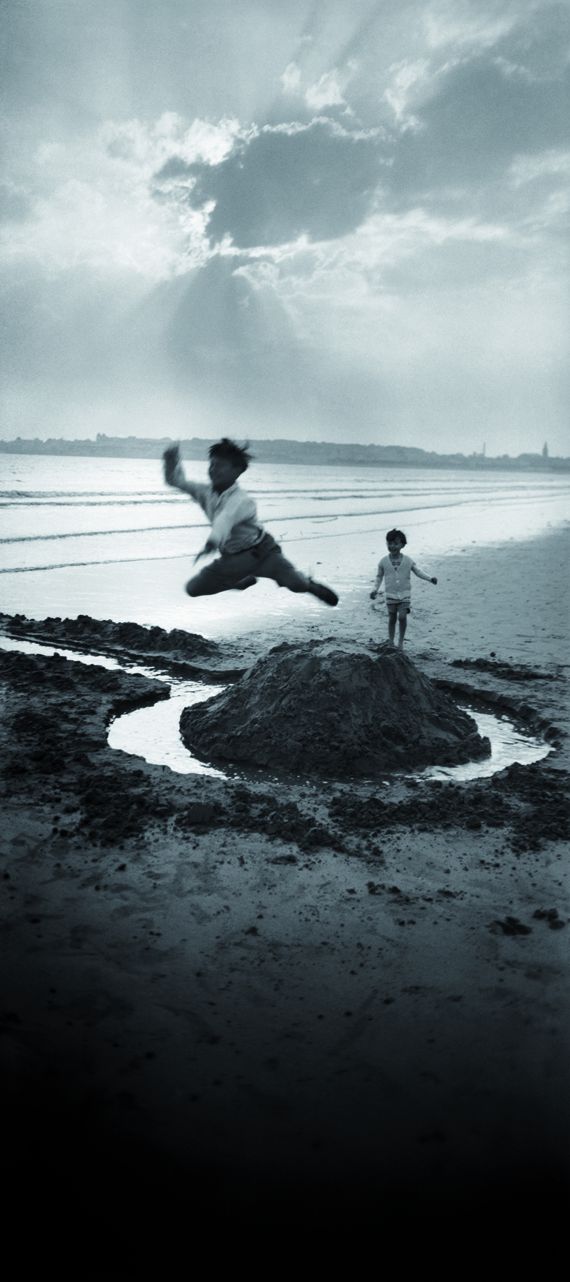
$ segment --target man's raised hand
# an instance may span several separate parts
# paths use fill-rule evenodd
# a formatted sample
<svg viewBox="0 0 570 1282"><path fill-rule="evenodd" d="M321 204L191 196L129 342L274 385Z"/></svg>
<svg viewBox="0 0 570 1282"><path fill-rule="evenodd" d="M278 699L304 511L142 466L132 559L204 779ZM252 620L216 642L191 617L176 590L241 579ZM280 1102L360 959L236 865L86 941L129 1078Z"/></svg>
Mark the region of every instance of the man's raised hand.
<svg viewBox="0 0 570 1282"><path fill-rule="evenodd" d="M180 463L180 449L178 444L174 444L163 451L163 462L164 478L167 483L171 485L175 484L175 476L176 470Z"/></svg>

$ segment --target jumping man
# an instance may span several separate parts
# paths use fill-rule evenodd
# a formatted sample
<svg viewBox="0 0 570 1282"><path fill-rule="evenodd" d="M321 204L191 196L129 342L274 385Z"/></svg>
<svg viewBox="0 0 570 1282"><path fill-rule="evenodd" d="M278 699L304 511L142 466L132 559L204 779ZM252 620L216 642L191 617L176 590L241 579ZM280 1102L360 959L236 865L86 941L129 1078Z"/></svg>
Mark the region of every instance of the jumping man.
<svg viewBox="0 0 570 1282"><path fill-rule="evenodd" d="M280 547L258 522L255 502L238 484L238 478L247 468L251 458L247 449L224 437L209 448L209 484L187 481L180 459L179 445L174 445L166 449L163 454L164 476L167 483L187 494L201 506L211 524L211 530L206 543L194 561L217 550L221 554L187 582L185 590L192 598L232 589L244 590L254 585L259 577L272 579L280 586L298 593L310 593L330 606L336 606L339 598L334 591L299 572L282 554Z"/></svg>

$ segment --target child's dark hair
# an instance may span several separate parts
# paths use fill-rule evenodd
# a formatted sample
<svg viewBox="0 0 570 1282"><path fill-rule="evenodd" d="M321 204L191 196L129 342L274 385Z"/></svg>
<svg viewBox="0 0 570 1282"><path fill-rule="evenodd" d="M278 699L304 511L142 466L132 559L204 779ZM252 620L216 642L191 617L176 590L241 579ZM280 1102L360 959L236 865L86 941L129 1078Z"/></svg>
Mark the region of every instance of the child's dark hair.
<svg viewBox="0 0 570 1282"><path fill-rule="evenodd" d="M213 444L209 449L208 453L210 458L216 457L227 459L237 468L242 472L246 470L253 456L249 451L247 442L243 447L228 438L224 438Z"/></svg>
<svg viewBox="0 0 570 1282"><path fill-rule="evenodd" d="M387 532L386 539L386 543L395 542L397 539L404 547L407 543L407 539L405 535L401 530L394 528Z"/></svg>

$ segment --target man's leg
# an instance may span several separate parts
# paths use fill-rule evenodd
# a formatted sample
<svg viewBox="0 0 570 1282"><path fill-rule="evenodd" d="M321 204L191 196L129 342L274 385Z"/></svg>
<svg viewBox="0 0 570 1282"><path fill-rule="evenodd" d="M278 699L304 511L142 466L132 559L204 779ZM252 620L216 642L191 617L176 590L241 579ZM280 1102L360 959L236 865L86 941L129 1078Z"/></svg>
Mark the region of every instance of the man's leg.
<svg viewBox="0 0 570 1282"><path fill-rule="evenodd" d="M337 595L333 590L301 573L279 550L275 550L259 563L257 570L257 576L271 578L280 586L297 593L310 593L330 605L335 605L339 602Z"/></svg>
<svg viewBox="0 0 570 1282"><path fill-rule="evenodd" d="M187 582L185 590L189 596L194 597L214 594L237 587L241 590L253 585L258 568L257 564L250 552L246 551L232 556L220 556Z"/></svg>

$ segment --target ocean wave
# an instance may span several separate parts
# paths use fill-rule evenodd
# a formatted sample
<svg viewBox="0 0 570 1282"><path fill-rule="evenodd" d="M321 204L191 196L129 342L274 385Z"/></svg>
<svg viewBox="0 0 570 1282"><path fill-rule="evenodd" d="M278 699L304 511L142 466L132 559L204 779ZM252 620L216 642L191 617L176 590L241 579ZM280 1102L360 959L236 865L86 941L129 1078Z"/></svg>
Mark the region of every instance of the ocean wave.
<svg viewBox="0 0 570 1282"><path fill-rule="evenodd" d="M154 555L148 553L135 556L119 555L107 558L96 558L11 567L0 567L0 574L14 574L49 571L64 568L82 568L99 565L127 564L132 562L161 561L183 559L191 564L193 555L192 551L174 552L170 550ZM320 527L317 533L311 534L304 533L300 536L295 535L290 539L278 536L279 543L286 546L288 542L307 544L316 541L352 537L365 534L383 539L386 527L386 519L376 526L354 527L339 530L335 520L335 529L325 533ZM344 518L353 520L368 516L380 516L390 519L395 514L388 512L375 513L342 514ZM429 520L430 509L422 508L411 508L407 511L426 512L425 523ZM431 511L440 512L459 505L440 505ZM283 518L298 521L306 518ZM445 521L453 520L453 516L447 516Z"/></svg>
<svg viewBox="0 0 570 1282"><path fill-rule="evenodd" d="M184 559L189 560L189 554L185 552L176 554L170 553L157 556L148 555L132 557L119 557L78 561L58 562L47 564L29 566L1 567L0 574L13 574L41 572L65 568L84 568L99 565L107 565L145 561Z"/></svg>
<svg viewBox="0 0 570 1282"><path fill-rule="evenodd" d="M145 554L132 557L122 556L51 563L31 566L0 567L0 574L13 574L49 571L62 568L82 568L98 565L108 565L134 562L184 559L188 562L192 561L192 553L187 550L179 553L170 550L157 555ZM335 538L339 538L339 532L335 525L335 530L329 533L303 534L302 543ZM384 532L384 525L374 528L369 527L345 530L341 533L347 537L362 534L380 534ZM289 540L285 538L279 538L279 543L286 545ZM294 538L292 542L299 542L298 538Z"/></svg>
<svg viewBox="0 0 570 1282"><path fill-rule="evenodd" d="M438 512L464 506L461 495L452 500L416 503L403 508L395 495L390 495L394 507L352 510L330 513L325 516L321 512L270 513L266 523L270 525L310 521L325 522L341 519L348 520L369 517L383 517L390 521L397 513L398 519L415 512ZM22 543L128 535L176 531L204 530L206 523L202 521L117 528L99 529L83 531L79 530L41 534L0 537L0 545L10 545ZM495 497L495 504L506 507L534 502L534 495ZM470 506L486 505L488 499L472 499ZM361 496L347 496L357 498Z"/></svg>
<svg viewBox="0 0 570 1282"><path fill-rule="evenodd" d="M18 536L0 538L0 545L18 543L41 542L51 540L87 538L94 537L103 537L115 535L144 534L149 532L200 529L204 528L204 522L192 524L185 522L181 524L150 526L93 530Z"/></svg>
<svg viewBox="0 0 570 1282"><path fill-rule="evenodd" d="M79 508L95 506L130 506L171 503L173 501L171 496L156 496L151 500L133 496L128 496L121 498L98 497L76 501L66 496L59 498L45 498L41 496L34 498L27 498L20 502L10 501L3 501L0 495L0 506L14 510L19 510L29 507L37 508L52 507L68 507Z"/></svg>
<svg viewBox="0 0 570 1282"><path fill-rule="evenodd" d="M28 501L83 499L96 497L104 501L107 496L111 499L118 498L127 501L131 499L142 498L152 499L161 496L156 489L146 491L138 490L132 492L123 488L119 490L99 491L92 487L85 490L30 490L16 489L0 490L0 499L5 500L24 499ZM167 493L164 497L168 497Z"/></svg>

